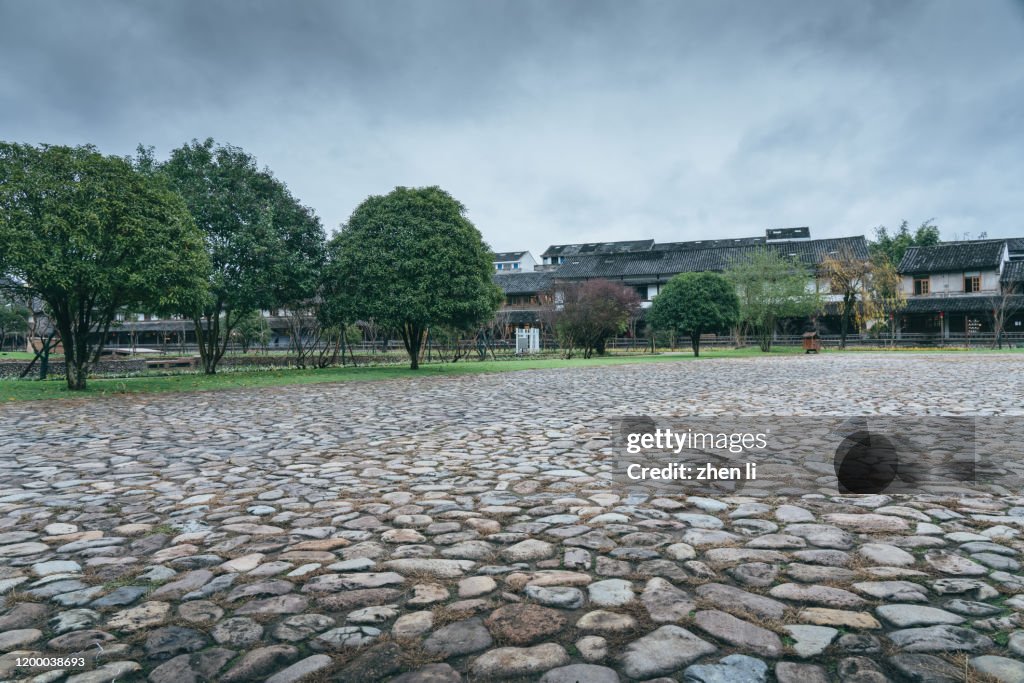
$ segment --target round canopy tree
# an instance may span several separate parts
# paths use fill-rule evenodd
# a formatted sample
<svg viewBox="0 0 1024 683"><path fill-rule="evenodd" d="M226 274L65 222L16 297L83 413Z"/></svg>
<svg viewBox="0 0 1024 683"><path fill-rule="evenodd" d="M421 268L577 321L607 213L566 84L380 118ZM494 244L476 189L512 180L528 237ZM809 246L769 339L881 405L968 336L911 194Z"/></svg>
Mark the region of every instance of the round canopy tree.
<svg viewBox="0 0 1024 683"><path fill-rule="evenodd" d="M172 151L170 158L158 168L185 200L197 224L205 234L205 243L212 269L209 279L210 297L191 313L205 373L215 373L237 326L259 309L285 308L302 311L316 296L324 258L325 234L318 217L291 194L286 185L267 170L259 168L254 157L237 147L217 144L211 139L192 142Z"/></svg>
<svg viewBox="0 0 1024 683"><path fill-rule="evenodd" d="M19 290L24 297L41 299L63 345L68 389L85 389L90 366L98 360L109 329L117 314L126 310L143 310L156 313L178 313L190 310L205 296L209 265L201 235L184 202L159 179L139 172L125 159L102 155L92 146L72 147L0 143L0 279L7 278L8 286Z"/></svg>
<svg viewBox="0 0 1024 683"><path fill-rule="evenodd" d="M725 277L717 273L703 272L699 273L685 273L677 275L670 280L653 301L648 318L652 326L657 329L672 330L678 333L689 335L695 356L699 356L700 334L724 329L735 323L739 314L739 303L734 287Z"/></svg>
<svg viewBox="0 0 1024 683"><path fill-rule="evenodd" d="M356 208L349 220L331 242L325 298L334 299L326 305L343 322L372 319L377 324L397 330L401 335L413 369L417 369L422 343L430 325L445 325L464 330L475 328L492 318L502 299L502 292L492 281L493 270L492 253L473 224L465 216L465 207L439 187L411 188L399 187L385 196L371 196Z"/></svg>

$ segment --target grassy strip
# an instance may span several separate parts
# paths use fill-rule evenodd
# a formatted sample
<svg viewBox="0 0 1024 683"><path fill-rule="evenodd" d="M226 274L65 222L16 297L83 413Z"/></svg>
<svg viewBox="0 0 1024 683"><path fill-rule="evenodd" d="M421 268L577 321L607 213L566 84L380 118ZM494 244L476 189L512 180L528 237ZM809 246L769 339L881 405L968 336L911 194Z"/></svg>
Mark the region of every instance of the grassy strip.
<svg viewBox="0 0 1024 683"><path fill-rule="evenodd" d="M337 367L318 369L259 369L224 372L214 375L190 374L112 379L90 379L85 392L69 392L63 379L40 381L0 381L0 400L8 401L78 398L108 395L221 390L346 381L371 381L388 379L514 371L520 370L599 366L649 362L667 362L693 360L692 354L649 355L623 355L589 359L575 358L570 360L562 359L492 361L469 361L423 364L418 371L412 371L407 366ZM707 357L745 356L754 355L749 349L704 352Z"/></svg>
<svg viewBox="0 0 1024 683"><path fill-rule="evenodd" d="M19 360L17 361L26 360L31 360L35 355L34 353L26 352L9 351L7 352L0 352L0 362L8 360ZM56 358L56 356L51 356L51 358Z"/></svg>
<svg viewBox="0 0 1024 683"><path fill-rule="evenodd" d="M349 381L372 381L388 379L515 371L520 370L599 366L656 362L673 362L694 360L691 353L682 351L652 356L633 354L625 354L596 358L487 361L463 361L456 363L424 363L417 372L403 365L364 367L336 367L320 369L270 369L262 368L227 371L215 375L183 374L112 379L90 379L85 392L69 392L63 379L40 381L0 380L0 402L35 400L86 398L108 395L204 391ZM754 346L741 349L707 349L702 351L701 358L749 358L767 356ZM769 356L799 355L803 353L799 347L775 347ZM914 349L914 353L964 353L964 349ZM974 349L972 353L993 351L986 349ZM1017 354L1024 350L1013 349Z"/></svg>

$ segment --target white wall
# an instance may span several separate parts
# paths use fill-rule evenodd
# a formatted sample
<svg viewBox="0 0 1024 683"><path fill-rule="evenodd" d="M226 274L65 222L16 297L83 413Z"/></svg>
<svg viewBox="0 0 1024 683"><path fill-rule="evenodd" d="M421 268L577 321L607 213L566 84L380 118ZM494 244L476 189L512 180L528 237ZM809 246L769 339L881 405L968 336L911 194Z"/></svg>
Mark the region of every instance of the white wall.
<svg viewBox="0 0 1024 683"><path fill-rule="evenodd" d="M982 292L999 292L999 272L993 269L978 271L963 271L943 273L934 273L930 275L930 295L955 294L964 294L964 272L973 272L980 273L982 280ZM909 275L902 275L902 287L905 294L909 296L914 296L913 282L914 278Z"/></svg>
<svg viewBox="0 0 1024 683"><path fill-rule="evenodd" d="M533 272L537 264L536 260L529 252L525 252L517 261L495 261L494 264L496 272ZM512 265L519 262L519 268L517 269ZM501 268L497 268L500 263Z"/></svg>

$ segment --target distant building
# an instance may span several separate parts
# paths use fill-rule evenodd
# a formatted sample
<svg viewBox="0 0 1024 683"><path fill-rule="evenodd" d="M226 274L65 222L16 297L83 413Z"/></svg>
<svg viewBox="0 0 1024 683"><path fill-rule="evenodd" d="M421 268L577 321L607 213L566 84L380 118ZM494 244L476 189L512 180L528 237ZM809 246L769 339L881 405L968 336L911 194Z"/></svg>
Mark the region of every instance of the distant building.
<svg viewBox="0 0 1024 683"><path fill-rule="evenodd" d="M492 280L505 292L505 299L499 312L499 321L504 325L515 327L527 327L539 325L541 317L541 312L548 303L547 296L552 292L554 284L554 273L543 271L538 272L504 273L495 273Z"/></svg>
<svg viewBox="0 0 1024 683"><path fill-rule="evenodd" d="M529 251L519 251L517 252L507 252L495 253L493 261L495 270L499 272L533 272L538 263Z"/></svg>
<svg viewBox="0 0 1024 683"><path fill-rule="evenodd" d="M993 332L993 310L1006 304L1012 312L1004 326L1004 332L1024 334L1024 238L1010 238L948 242L928 247L912 247L907 250L898 267L907 304L902 317L902 332L932 334L946 338Z"/></svg>
<svg viewBox="0 0 1024 683"><path fill-rule="evenodd" d="M864 236L818 239L811 239L809 227L768 229L764 236L662 243L646 240L556 245L549 246L542 254L542 263L531 278L521 274L496 274L494 280L507 295L500 314L507 321L520 325L540 324L545 294L552 292L558 281L583 281L593 279L605 279L619 282L636 290L644 308L649 307L664 285L674 276L686 272L724 272L737 260L757 249L769 249L798 260L809 268L815 278L807 285L823 293L826 303L826 315L818 320L826 326L836 321L838 295L830 294L828 280L820 274L822 263L832 255L866 260L870 257Z"/></svg>
<svg viewBox="0 0 1024 683"><path fill-rule="evenodd" d="M864 260L869 258L867 243L863 236L817 239L811 239L809 228L769 229L764 237L754 237L652 244L650 248L643 250L602 253L579 253L566 257L555 273L560 280L584 280L600 278L621 282L636 289L645 308L673 276L687 272L723 272L739 259L757 249L770 249L784 256L795 258L809 268L815 275L815 287L829 299L828 282L818 271L827 257L842 255Z"/></svg>
<svg viewBox="0 0 1024 683"><path fill-rule="evenodd" d="M551 245L542 255L542 265L547 266L557 266L565 263L567 259L578 256L599 255L648 251L654 246L654 239L648 240L620 241L616 242Z"/></svg>

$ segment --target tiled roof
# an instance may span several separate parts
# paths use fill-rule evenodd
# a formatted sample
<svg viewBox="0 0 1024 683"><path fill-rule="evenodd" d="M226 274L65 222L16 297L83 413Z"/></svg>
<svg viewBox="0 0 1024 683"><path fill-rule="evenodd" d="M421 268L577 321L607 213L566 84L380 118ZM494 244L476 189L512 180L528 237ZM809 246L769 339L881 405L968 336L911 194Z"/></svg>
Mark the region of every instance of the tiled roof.
<svg viewBox="0 0 1024 683"><path fill-rule="evenodd" d="M927 247L909 247L898 266L899 273L915 273L946 272L975 269L997 268L1007 240L975 240L972 241L949 242Z"/></svg>
<svg viewBox="0 0 1024 683"><path fill-rule="evenodd" d="M655 242L652 238L645 240L623 241L612 242L557 245L550 245L541 257L562 256L569 256L589 254L608 254L632 252L641 252L650 250Z"/></svg>
<svg viewBox="0 0 1024 683"><path fill-rule="evenodd" d="M497 262L503 262L518 261L523 255L527 253L526 251L519 251L515 252L505 252L495 253L492 261Z"/></svg>
<svg viewBox="0 0 1024 683"><path fill-rule="evenodd" d="M1024 283L1024 261L1012 261L1006 263L1000 279L1001 283Z"/></svg>
<svg viewBox="0 0 1024 683"><path fill-rule="evenodd" d="M864 260L868 259L868 249L864 236L798 241L766 244L756 243L737 246L702 248L684 248L673 250L653 250L649 252L568 258L556 273L560 279L618 278L631 277L667 277L684 272L725 271L738 259L758 249L770 249L783 255L794 257L809 267L819 266L830 254L851 253L853 257Z"/></svg>
<svg viewBox="0 0 1024 683"><path fill-rule="evenodd" d="M1007 240L1009 250L1012 252L1024 252L1024 237L1019 238L1011 238Z"/></svg>
<svg viewBox="0 0 1024 683"><path fill-rule="evenodd" d="M768 239L773 240L805 239L810 237L810 228L805 226L804 227L779 228L766 230L766 235Z"/></svg>
<svg viewBox="0 0 1024 683"><path fill-rule="evenodd" d="M529 294L546 291L551 288L553 271L546 272L498 273L493 274L493 280L507 295L524 294Z"/></svg>
<svg viewBox="0 0 1024 683"><path fill-rule="evenodd" d="M939 312L952 313L971 313L986 314L992 311L993 303L1001 299L1001 295L975 295L971 296L929 297L909 298L904 313L935 313ZM1024 306L1024 295L1013 295L1011 306L1017 308Z"/></svg>
<svg viewBox="0 0 1024 683"><path fill-rule="evenodd" d="M743 238L689 241L680 242L656 243L652 248L653 251L675 251L689 249L701 249L736 246L741 246L759 244L763 244L767 241L765 237L749 237Z"/></svg>

